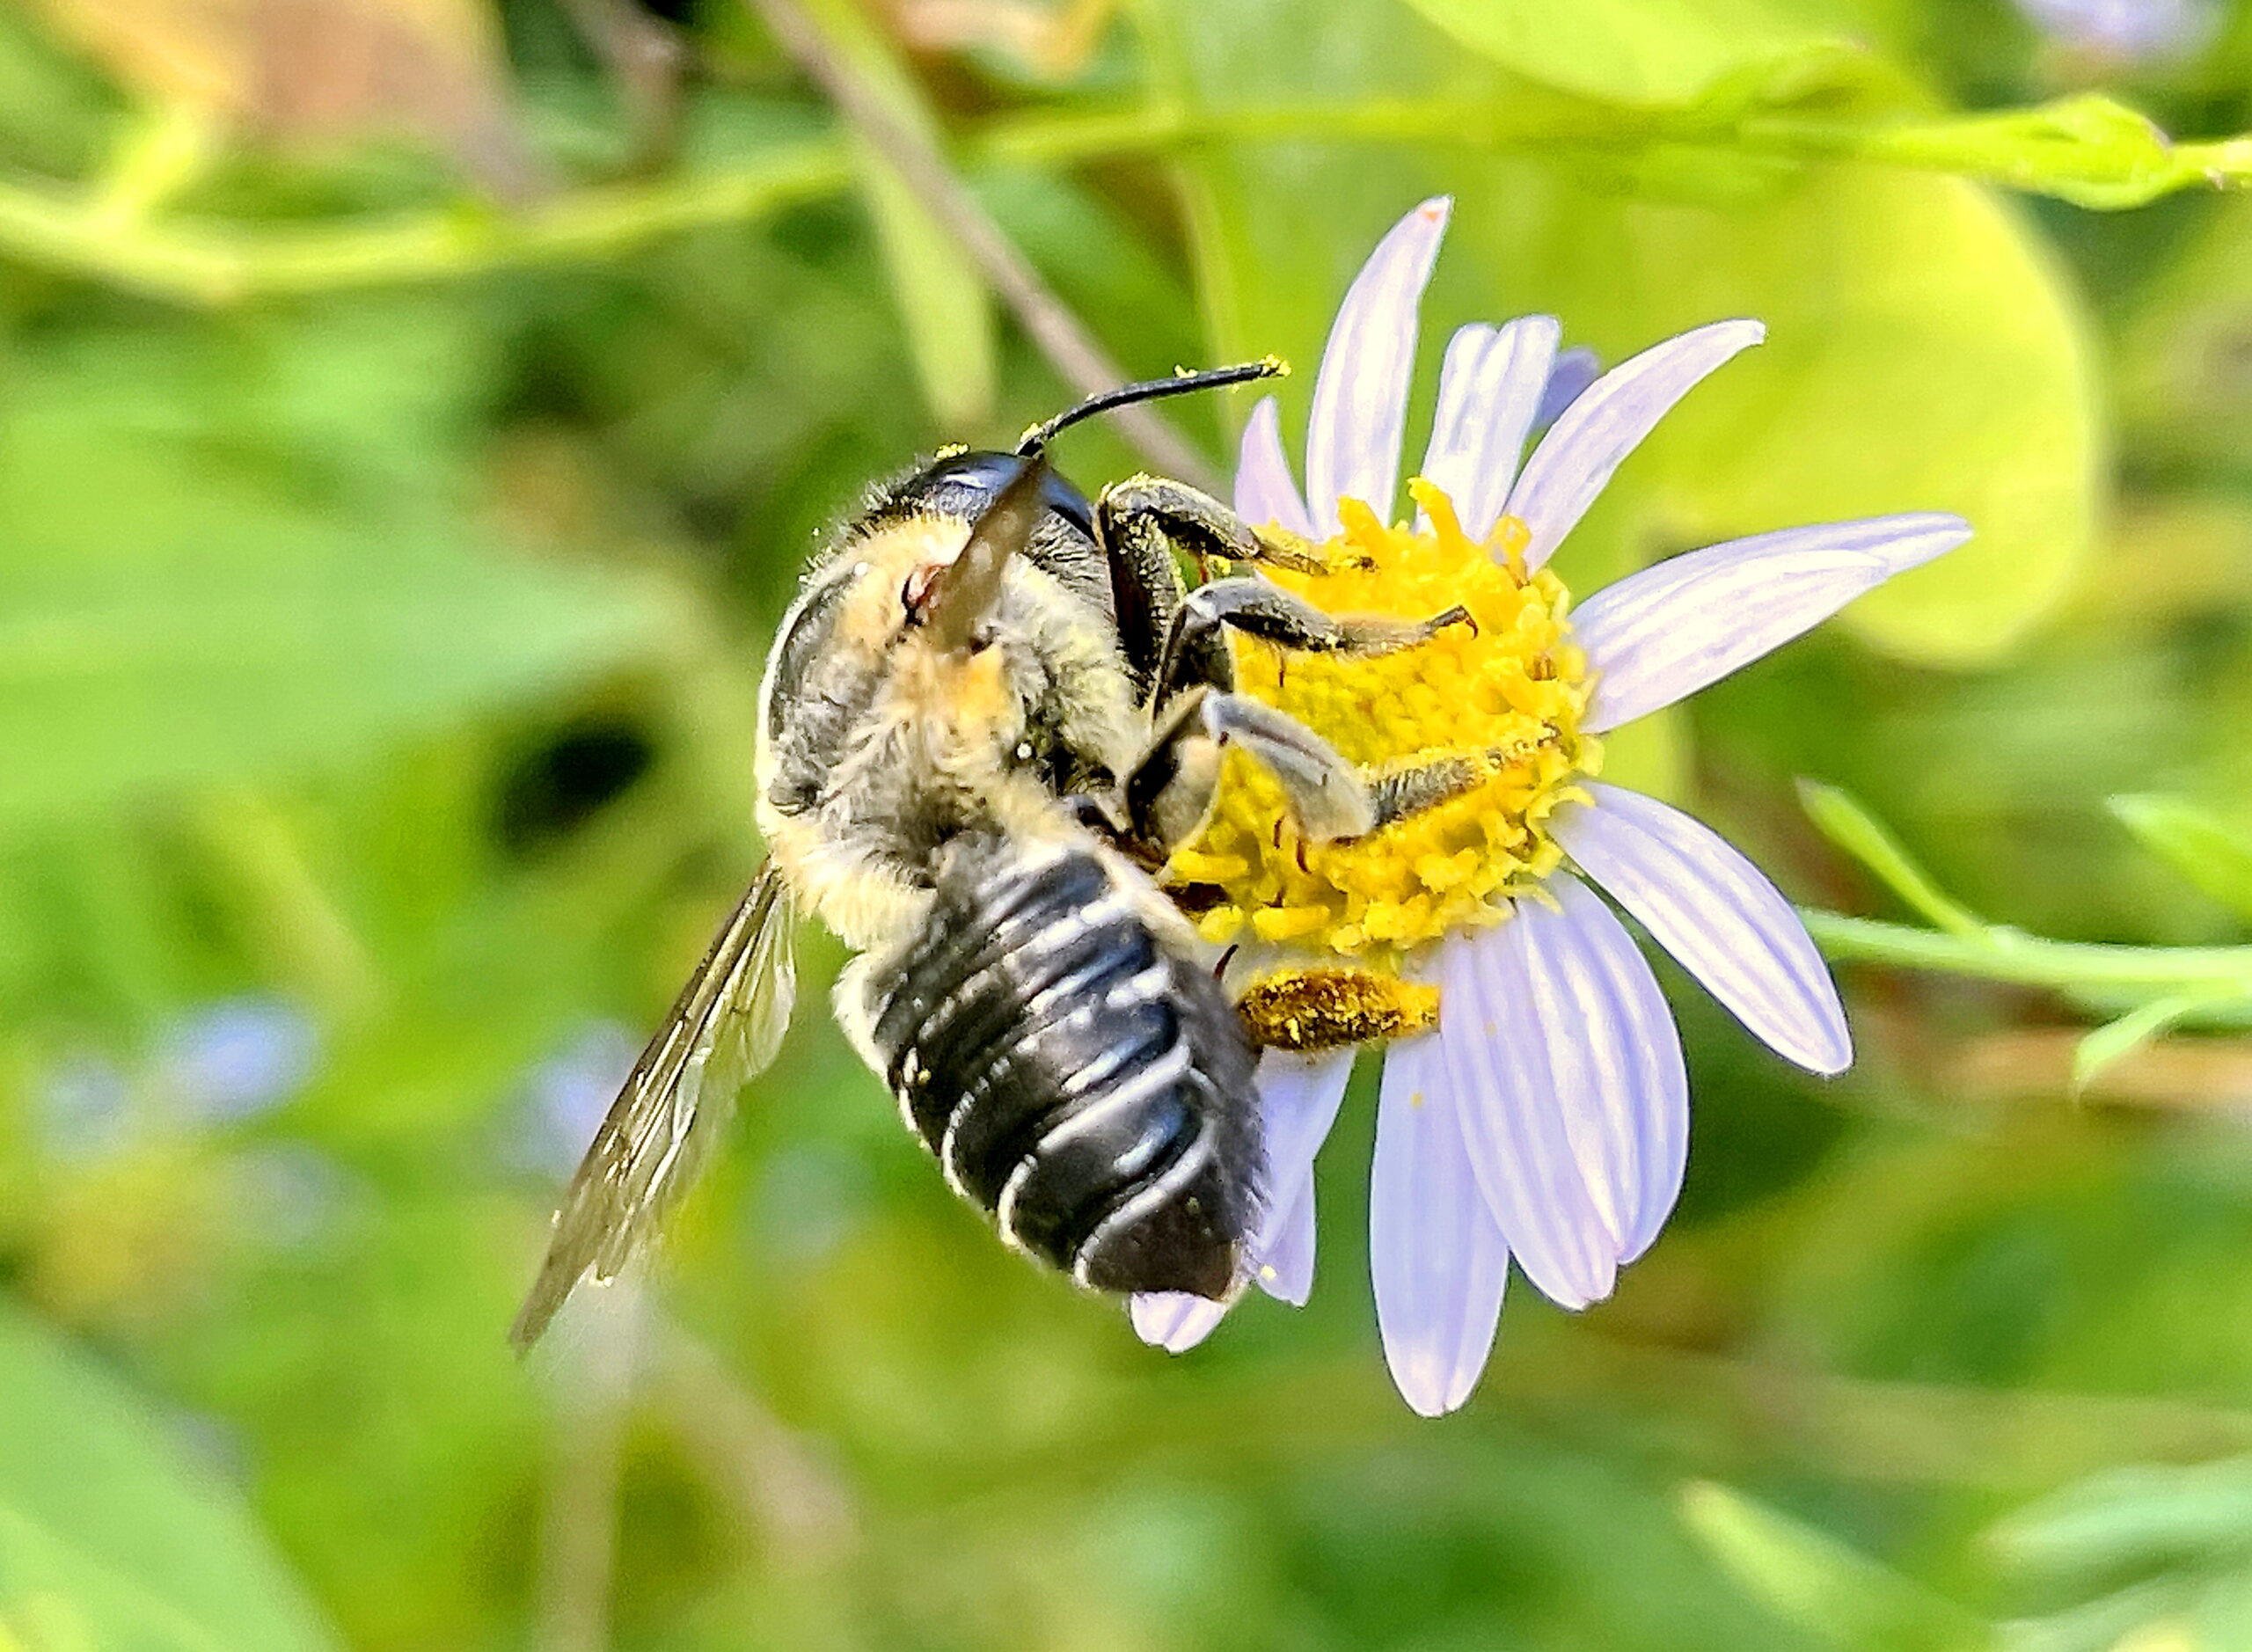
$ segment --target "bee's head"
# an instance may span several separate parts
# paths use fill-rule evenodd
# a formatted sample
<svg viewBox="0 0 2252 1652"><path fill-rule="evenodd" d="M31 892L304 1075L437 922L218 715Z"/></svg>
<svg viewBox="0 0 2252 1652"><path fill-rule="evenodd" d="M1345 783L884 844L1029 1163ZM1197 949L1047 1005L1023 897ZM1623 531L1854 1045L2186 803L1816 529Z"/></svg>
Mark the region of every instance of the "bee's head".
<svg viewBox="0 0 2252 1652"><path fill-rule="evenodd" d="M991 646L1005 629L1010 587L1026 577L1018 567L1048 504L1053 476L1041 459L995 455L1009 466L970 516L928 508L858 531L809 581L784 621L771 655L762 694L762 723L767 746L824 753L844 725L882 692L909 698L945 725L957 714L982 723L999 715L1004 701L1004 650ZM792 786L802 791L818 783L822 759L810 756ZM777 764L793 771L800 766L778 749Z"/></svg>
<svg viewBox="0 0 2252 1652"><path fill-rule="evenodd" d="M1006 586L1010 565L1027 549L1047 506L1052 476L1042 458L1011 458L1013 473L1001 479L987 507L971 522L961 548L950 557L930 556L913 564L903 577L898 596L902 623L910 631L920 632L925 647L954 655L976 652L991 643L993 620Z"/></svg>

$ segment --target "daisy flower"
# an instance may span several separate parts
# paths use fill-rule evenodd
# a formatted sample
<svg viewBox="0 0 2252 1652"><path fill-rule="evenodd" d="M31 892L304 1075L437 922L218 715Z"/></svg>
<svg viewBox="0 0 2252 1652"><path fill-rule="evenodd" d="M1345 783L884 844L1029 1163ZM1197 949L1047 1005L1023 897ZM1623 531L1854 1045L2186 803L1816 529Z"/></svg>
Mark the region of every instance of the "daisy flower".
<svg viewBox="0 0 2252 1652"><path fill-rule="evenodd" d="M1788 903L1746 859L1686 813L1598 780L1603 734L1674 703L1814 626L1854 597L1969 537L1959 517L1922 513L1782 530L1677 555L1574 603L1546 563L1619 466L1677 400L1764 333L1755 320L1724 320L1679 335L1554 397L1560 326L1546 316L1460 328L1449 342L1411 522L1393 519L1419 311L1450 207L1434 199L1386 235L1350 288L1330 334L1313 395L1301 494L1269 398L1249 420L1234 490L1239 514L1305 541L1327 571L1273 576L1327 610L1429 616L1459 603L1473 618L1415 647L1375 658L1280 654L1254 641L1237 645L1239 687L1291 713L1379 776L1413 769L1445 778L1438 802L1357 841L1299 842L1273 781L1232 756L1213 820L1165 874L1210 942L1239 948L1229 976L1295 1052L1269 1051L1260 1068L1268 1210L1252 1246L1256 1283L1292 1305L1307 1299L1315 1261L1312 1163L1336 1116L1359 1040L1386 1033L1370 1202L1371 1274L1384 1354L1400 1393L1419 1414L1443 1414L1467 1400L1491 1351L1511 1261L1536 1290L1571 1310L1608 1297L1619 1269L1652 1245L1674 1205L1685 1166L1689 1103L1680 1039L1655 977L1606 895L1759 1038L1798 1065L1828 1076L1850 1065L1850 1034L1827 969ZM1191 1297L1143 1296L1131 1311L1144 1339L1179 1352L1208 1335L1226 1308ZM1545 403L1563 409L1519 465Z"/></svg>

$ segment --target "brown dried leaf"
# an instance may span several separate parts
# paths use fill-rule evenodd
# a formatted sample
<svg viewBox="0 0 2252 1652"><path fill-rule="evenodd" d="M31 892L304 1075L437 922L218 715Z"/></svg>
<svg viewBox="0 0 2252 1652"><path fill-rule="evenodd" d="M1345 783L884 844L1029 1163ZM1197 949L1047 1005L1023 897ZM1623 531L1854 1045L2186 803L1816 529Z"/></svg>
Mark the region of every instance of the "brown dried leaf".
<svg viewBox="0 0 2252 1652"><path fill-rule="evenodd" d="M485 0L40 0L58 31L77 42L123 84L154 101L186 105L251 137L285 145L337 143L378 135L409 137L433 145L497 194L513 197L529 193L531 172L508 103L495 16Z"/></svg>

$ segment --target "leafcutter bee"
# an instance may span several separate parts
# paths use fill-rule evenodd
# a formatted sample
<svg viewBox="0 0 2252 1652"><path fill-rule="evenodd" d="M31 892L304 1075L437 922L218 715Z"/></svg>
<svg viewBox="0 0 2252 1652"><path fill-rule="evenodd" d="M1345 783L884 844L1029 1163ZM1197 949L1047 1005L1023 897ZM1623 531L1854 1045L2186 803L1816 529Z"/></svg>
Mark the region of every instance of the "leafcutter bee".
<svg viewBox="0 0 2252 1652"><path fill-rule="evenodd" d="M818 915L856 952L834 991L837 1019L957 1190L991 1215L1003 1239L1097 1290L1232 1294L1258 1213L1261 1151L1254 1078L1258 1045L1221 983L1215 956L1152 875L1209 815L1229 746L1250 754L1283 787L1297 829L1313 842L1358 836L1418 800L1414 784L1372 784L1294 720L1233 691L1230 632L1291 649L1388 652L1464 618L1459 609L1422 621L1330 617L1256 574L1258 565L1308 566L1306 546L1249 527L1217 501L1178 481L1136 475L1089 499L1047 464L1049 443L1080 419L1130 402L1243 382L1282 370L1271 361L1119 388L1034 428L1013 452L954 451L879 489L810 566L774 641L761 688L758 815L770 855L634 1068L564 1196L548 1255L512 1332L520 1347L537 1338L581 1276L617 1275L689 1181L736 1091L775 1057L794 998L790 930L801 910ZM1186 587L1179 556L1245 571Z"/></svg>

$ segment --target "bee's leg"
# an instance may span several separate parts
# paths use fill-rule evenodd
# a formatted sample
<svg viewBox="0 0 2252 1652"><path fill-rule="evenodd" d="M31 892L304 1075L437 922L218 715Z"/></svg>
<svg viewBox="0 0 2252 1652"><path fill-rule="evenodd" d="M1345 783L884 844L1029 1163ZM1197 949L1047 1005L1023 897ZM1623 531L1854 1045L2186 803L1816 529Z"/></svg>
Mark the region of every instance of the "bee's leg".
<svg viewBox="0 0 2252 1652"><path fill-rule="evenodd" d="M1280 784L1299 830L1312 842L1326 842L1364 835L1378 823L1378 804L1364 778L1324 740L1286 714L1245 697L1200 686L1180 697L1159 722L1147 749L1122 782L1121 794L1133 846L1147 859L1159 860L1202 830L1217 796L1225 747L1236 744L1254 757Z"/></svg>
<svg viewBox="0 0 2252 1652"><path fill-rule="evenodd" d="M1096 536L1109 565L1123 653L1144 687L1154 683L1161 654L1183 605L1184 589L1174 553L1185 551L1202 564L1214 559L1259 563L1317 572L1324 566L1318 560L1253 529L1219 501L1184 483L1139 474L1111 486L1100 495L1094 510Z"/></svg>
<svg viewBox="0 0 2252 1652"><path fill-rule="evenodd" d="M1181 690L1200 683L1225 689L1233 687L1233 671L1224 633L1232 630L1296 652L1378 655L1415 647L1453 624L1474 624L1466 609L1459 604L1422 621L1408 621L1382 616L1335 616L1264 580L1245 577L1217 580L1190 593L1182 603L1159 660L1152 703L1161 705Z"/></svg>
<svg viewBox="0 0 2252 1652"><path fill-rule="evenodd" d="M1561 737L1552 723L1539 735L1519 745L1458 752L1416 765L1363 775L1375 809L1374 830L1434 808L1474 789L1533 750Z"/></svg>
<svg viewBox="0 0 2252 1652"><path fill-rule="evenodd" d="M1179 481L1144 474L1130 477L1105 489L1096 507L1099 529L1112 528L1122 537L1147 537L1152 532L1203 562L1215 559L1260 564L1307 573L1325 573L1330 565L1306 550L1294 536L1261 533L1217 499Z"/></svg>
<svg viewBox="0 0 2252 1652"><path fill-rule="evenodd" d="M1472 790L1496 772L1500 754L1468 753L1445 757L1415 767L1392 771L1369 778L1368 786L1374 808L1374 830L1433 808Z"/></svg>

